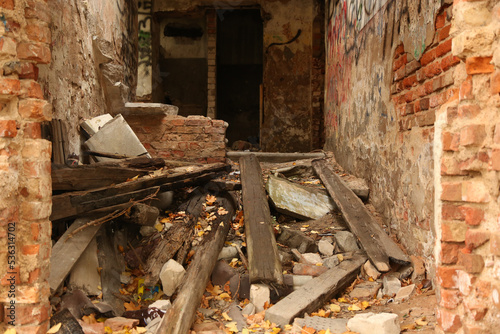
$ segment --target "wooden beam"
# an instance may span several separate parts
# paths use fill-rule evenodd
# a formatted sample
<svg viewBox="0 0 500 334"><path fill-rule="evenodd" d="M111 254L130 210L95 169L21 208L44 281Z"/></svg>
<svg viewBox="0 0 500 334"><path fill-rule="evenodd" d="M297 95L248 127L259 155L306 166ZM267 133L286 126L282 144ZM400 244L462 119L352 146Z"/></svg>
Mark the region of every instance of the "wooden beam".
<svg viewBox="0 0 500 334"><path fill-rule="evenodd" d="M215 266L219 254L223 246L230 228L230 222L235 213L236 207L234 200L227 192L217 196L217 201L229 212L223 215L216 214L217 218L213 222L212 226L213 230L204 240L197 250L190 265L187 270L183 284L178 289L177 297L170 308L164 316L157 332L159 334L188 334L193 323L211 274Z"/></svg>
<svg viewBox="0 0 500 334"><path fill-rule="evenodd" d="M366 261L366 256L362 254L358 254L351 260L345 260L337 266L327 271L321 275L309 281L304 285L287 296L266 311L266 319L279 326L283 326L292 323L293 319L312 312L325 305L328 301L347 287L356 279L361 267Z"/></svg>
<svg viewBox="0 0 500 334"><path fill-rule="evenodd" d="M99 230L101 226L90 226L77 233L73 237L69 237L72 232L90 221L87 217L81 219L77 219L67 230L52 248L52 254L50 260L52 265L51 265L49 277L49 284L52 294L56 291L70 272L75 264Z"/></svg>
<svg viewBox="0 0 500 334"><path fill-rule="evenodd" d="M242 158L247 156L254 155L262 162L284 162L305 159L313 159L324 158L325 154L321 152L317 153L289 153L267 152L249 152L233 151L231 152L227 152L226 156L230 159L235 160Z"/></svg>
<svg viewBox="0 0 500 334"><path fill-rule="evenodd" d="M379 271L386 272L390 270L390 264L389 259L400 264L410 264L409 258L385 232L372 216L361 200L353 193L332 169L325 160L314 160L312 164L316 172L320 177L327 190L341 212L351 232L356 235L371 261Z"/></svg>
<svg viewBox="0 0 500 334"><path fill-rule="evenodd" d="M240 163L243 203L249 269L250 283L274 283L283 284L283 277L281 264L273 229L271 216L268 202L264 187L261 168L258 160L255 155L248 155L240 158Z"/></svg>

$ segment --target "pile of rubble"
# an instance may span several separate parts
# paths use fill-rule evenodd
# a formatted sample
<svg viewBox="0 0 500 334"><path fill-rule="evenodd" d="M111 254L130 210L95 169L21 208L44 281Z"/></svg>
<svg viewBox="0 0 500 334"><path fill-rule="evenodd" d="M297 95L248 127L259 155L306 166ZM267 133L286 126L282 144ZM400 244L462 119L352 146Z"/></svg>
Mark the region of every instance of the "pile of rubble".
<svg viewBox="0 0 500 334"><path fill-rule="evenodd" d="M421 259L407 256L387 234L364 202L369 198L369 189L364 181L343 173L332 157L314 160L306 159L282 163L259 162L258 154L234 154L227 164L193 165L179 167L182 163L144 157L100 162L89 165L54 169L54 209L52 220L60 235L53 248L50 277L53 333L238 333L381 333L433 329L435 319L431 308L403 308L393 312L392 308L418 298L426 298L424 304L435 299ZM260 154L261 160L281 156Z"/></svg>

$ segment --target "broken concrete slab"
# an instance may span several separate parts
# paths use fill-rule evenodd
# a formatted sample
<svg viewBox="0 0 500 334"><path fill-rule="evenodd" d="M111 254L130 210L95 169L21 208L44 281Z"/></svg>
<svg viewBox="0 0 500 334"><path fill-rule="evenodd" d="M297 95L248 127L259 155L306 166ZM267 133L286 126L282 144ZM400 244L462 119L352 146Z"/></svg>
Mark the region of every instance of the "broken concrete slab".
<svg viewBox="0 0 500 334"><path fill-rule="evenodd" d="M415 290L415 284L413 284L400 288L396 295L394 299L396 303L401 303L406 301L411 297Z"/></svg>
<svg viewBox="0 0 500 334"><path fill-rule="evenodd" d="M350 260L345 260L339 266L329 270L320 276L310 281L284 298L266 311L266 320L273 322L279 326L283 326L291 323L296 317L300 317L307 312L312 312L321 307L335 295L348 286L355 279L366 259L366 255L357 254Z"/></svg>
<svg viewBox="0 0 500 334"><path fill-rule="evenodd" d="M122 115L119 114L112 120L108 122L97 132L89 139L85 142L85 146L91 151L120 155L131 157L140 156L150 156L147 151L131 128L126 122ZM102 157L94 157L99 161L113 161L113 159Z"/></svg>
<svg viewBox="0 0 500 334"><path fill-rule="evenodd" d="M349 296L352 298L356 298L360 300L363 299L371 299L376 297L379 290L381 286L381 284L376 282L365 282L359 284L354 287L353 291L350 292Z"/></svg>
<svg viewBox="0 0 500 334"><path fill-rule="evenodd" d="M284 284L290 286L292 286L294 290L295 290L306 284L308 282L314 278L313 276L307 275L295 275L285 274L284 277Z"/></svg>
<svg viewBox="0 0 500 334"><path fill-rule="evenodd" d="M295 248L299 250L299 252L303 253L310 252L317 252L317 246L314 240L306 235L300 231L289 229L284 228L281 232L277 239L277 242L287 246L291 248Z"/></svg>
<svg viewBox="0 0 500 334"><path fill-rule="evenodd" d="M146 116L157 115L168 115L173 116L178 115L179 108L176 106L168 104L158 103L134 102L126 102L124 108L120 111L124 116L133 115L142 115Z"/></svg>
<svg viewBox="0 0 500 334"><path fill-rule="evenodd" d="M93 136L96 133L108 122L112 120L114 118L109 114L104 114L93 118L89 120L86 120L80 124L81 128L87 133L89 137Z"/></svg>
<svg viewBox="0 0 500 334"><path fill-rule="evenodd" d="M334 236L337 243L337 244L342 251L347 252L356 251L360 249L357 243L356 237L350 232L348 231L337 231Z"/></svg>
<svg viewBox="0 0 500 334"><path fill-rule="evenodd" d="M312 316L314 317L299 318L295 319L293 324L292 333L300 334L304 333L302 330L303 327L312 328L316 330L317 332L321 331L325 331L329 330L333 334L339 334L347 332L347 327L348 319L322 318L324 317Z"/></svg>
<svg viewBox="0 0 500 334"><path fill-rule="evenodd" d="M332 243L332 238L330 237L323 237L318 243L318 248L320 253L325 256L332 256L334 253L335 248Z"/></svg>
<svg viewBox="0 0 500 334"><path fill-rule="evenodd" d="M328 267L326 268L331 269L337 266L340 262L340 260L338 256L337 255L333 255L333 256L327 258L323 260L323 266Z"/></svg>
<svg viewBox="0 0 500 334"><path fill-rule="evenodd" d="M314 265L321 264L323 263L323 260L322 260L320 255L316 253L303 253L305 254L301 254L301 261L302 263Z"/></svg>
<svg viewBox="0 0 500 334"><path fill-rule="evenodd" d="M384 276L383 281L383 285L382 296L386 295L392 297L401 289L401 283L399 279L397 277L393 276Z"/></svg>
<svg viewBox="0 0 500 334"><path fill-rule="evenodd" d="M69 283L70 290L74 290L76 289L84 291L87 295L96 296L100 294L101 278L99 272L99 263L97 253L98 252L96 239L94 237L73 267L70 274Z"/></svg>
<svg viewBox="0 0 500 334"><path fill-rule="evenodd" d="M376 280L377 279L381 276L381 274L370 261L369 259L363 266L363 271L365 275L372 278Z"/></svg>
<svg viewBox="0 0 500 334"><path fill-rule="evenodd" d="M254 305L250 302L243 308L241 312L243 316L247 316L252 315L256 313L256 309L255 305Z"/></svg>
<svg viewBox="0 0 500 334"><path fill-rule="evenodd" d="M358 314L352 318L348 321L347 326L349 330L360 334L371 334L375 333L380 334L400 334L400 328L398 322L398 317L396 314L388 313L380 313L376 314L371 312L369 313Z"/></svg>
<svg viewBox="0 0 500 334"><path fill-rule="evenodd" d="M310 264L302 263L298 263L294 265L293 269L293 273L296 275L307 275L315 277L319 276L329 270L327 267L323 266L319 266Z"/></svg>
<svg viewBox="0 0 500 334"><path fill-rule="evenodd" d="M168 296L172 296L176 289L182 282L184 278L186 271L183 266L171 258L168 262L164 264L161 270L160 277L162 284L163 288L163 292Z"/></svg>
<svg viewBox="0 0 500 334"><path fill-rule="evenodd" d="M270 176L266 185L266 189L272 202L278 211L296 218L305 220L312 219L317 219L336 209L336 207L332 199L327 195L326 191L321 189L303 186L289 181L285 179L272 176Z"/></svg>
<svg viewBox="0 0 500 334"><path fill-rule="evenodd" d="M264 309L265 303L270 304L270 289L267 285L263 284L252 284L250 288L250 299L251 303L255 306L256 310L257 313L263 311Z"/></svg>

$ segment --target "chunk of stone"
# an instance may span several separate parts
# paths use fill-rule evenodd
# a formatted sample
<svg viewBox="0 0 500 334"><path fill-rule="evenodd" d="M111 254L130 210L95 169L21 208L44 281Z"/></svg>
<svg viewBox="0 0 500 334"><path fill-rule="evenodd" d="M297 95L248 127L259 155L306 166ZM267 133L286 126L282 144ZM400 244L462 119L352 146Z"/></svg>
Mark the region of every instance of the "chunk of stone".
<svg viewBox="0 0 500 334"><path fill-rule="evenodd" d="M323 260L323 266L327 267L328 269L332 269L332 268L337 266L340 262L339 257L335 255L330 257L329 257Z"/></svg>
<svg viewBox="0 0 500 334"><path fill-rule="evenodd" d="M337 208L333 201L324 190L300 185L289 181L285 179L270 175L266 185L266 189L274 205L279 212L304 220L320 218Z"/></svg>
<svg viewBox="0 0 500 334"><path fill-rule="evenodd" d="M412 265L408 265L406 266L402 266L397 272L399 276L399 279L402 280L406 279L412 275L413 271L413 267Z"/></svg>
<svg viewBox="0 0 500 334"><path fill-rule="evenodd" d="M219 252L218 260L224 259L227 260L231 260L234 258L239 258L239 255L237 250L236 247L230 246L226 247L223 247L220 253Z"/></svg>
<svg viewBox="0 0 500 334"><path fill-rule="evenodd" d="M348 319L325 318L317 316L312 316L314 317L296 318L294 321L294 325L291 331L296 330L292 333L296 333L300 334L305 332L301 330L303 327L312 328L316 330L316 332L330 330L330 333L334 334L339 333L343 333L347 332L347 325Z"/></svg>
<svg viewBox="0 0 500 334"><path fill-rule="evenodd" d="M302 255L302 260L303 262L308 264L315 265L319 263L322 264L323 262L320 255L316 253L305 253L303 254Z"/></svg>
<svg viewBox="0 0 500 334"><path fill-rule="evenodd" d="M396 295L394 299L396 303L401 303L407 301L412 295L415 290L415 284L413 284L400 288Z"/></svg>
<svg viewBox="0 0 500 334"><path fill-rule="evenodd" d="M382 295L386 295L392 297L399 291L401 287L401 283L399 279L397 277L393 276L384 276L383 281L383 286Z"/></svg>
<svg viewBox="0 0 500 334"><path fill-rule="evenodd" d="M332 243L330 238L322 238L318 243L318 248L320 253L325 256L332 256L334 253L334 247Z"/></svg>
<svg viewBox="0 0 500 334"><path fill-rule="evenodd" d="M377 279L381 276L381 274L370 261L371 260L367 260L367 261L363 266L364 274L365 272L366 276L371 277L376 280Z"/></svg>
<svg viewBox="0 0 500 334"><path fill-rule="evenodd" d="M335 233L335 237L337 244L342 251L346 252L350 252L360 250L355 237L351 232L347 231L338 231Z"/></svg>
<svg viewBox="0 0 500 334"><path fill-rule="evenodd" d="M398 317L396 314L388 313L380 313L376 314L371 312L369 313L358 314L352 318L348 321L347 326L351 332L355 332L361 334L400 334L400 327L398 323Z"/></svg>
<svg viewBox="0 0 500 334"><path fill-rule="evenodd" d="M172 305L170 300L166 300L160 299L156 301L148 306L148 308L157 308L157 309L165 311L169 309Z"/></svg>
<svg viewBox="0 0 500 334"><path fill-rule="evenodd" d="M104 325L105 327L109 327L113 332L118 331L120 331L128 328L129 329L135 328L139 323L139 319L130 319L122 317L113 317L115 318L110 318L105 320Z"/></svg>
<svg viewBox="0 0 500 334"><path fill-rule="evenodd" d="M233 276L237 274L237 273L234 268L233 268L223 260L219 260L216 264L213 271L212 270L211 280L213 285L215 285L224 286Z"/></svg>
<svg viewBox="0 0 500 334"><path fill-rule="evenodd" d="M162 283L163 288L163 292L168 296L172 296L176 289L181 284L184 277L185 271L184 267L174 260L170 259L162 268L160 275L160 279Z"/></svg>
<svg viewBox="0 0 500 334"><path fill-rule="evenodd" d="M298 289L299 288L314 278L313 276L305 275L293 275L285 274L284 277L284 284L290 286L292 286L294 290Z"/></svg>
<svg viewBox="0 0 500 334"><path fill-rule="evenodd" d="M242 310L242 312L243 316L247 316L254 315L256 311L256 310L255 306L251 303L248 303Z"/></svg>
<svg viewBox="0 0 500 334"><path fill-rule="evenodd" d="M277 238L277 242L287 246L290 248L294 248L298 249L300 253L313 252L317 252L317 246L314 240L306 235L300 231L289 229L283 229L281 233Z"/></svg>
<svg viewBox="0 0 500 334"><path fill-rule="evenodd" d="M411 277L412 281L412 282L417 284L421 282L425 279L425 273L426 275L425 268L425 263L421 257L413 256L414 255L410 256L410 257L413 267L413 272Z"/></svg>
<svg viewBox="0 0 500 334"><path fill-rule="evenodd" d="M146 237L150 236L156 232L157 231L154 227L150 226L141 226L140 230L140 234L144 237Z"/></svg>
<svg viewBox="0 0 500 334"><path fill-rule="evenodd" d="M104 323L99 323L89 324L79 319L78 318L78 322L82 328L84 334L100 334L105 333L105 328Z"/></svg>
<svg viewBox="0 0 500 334"><path fill-rule="evenodd" d="M355 286L353 290L349 295L351 298L364 299L371 299L376 297L379 290L381 286L381 284L376 282L364 282L366 283L361 283Z"/></svg>
<svg viewBox="0 0 500 334"><path fill-rule="evenodd" d="M264 310L264 307L266 303L270 304L270 289L267 285L263 284L252 284L250 288L250 299L251 303L255 306L256 312L258 313Z"/></svg>
<svg viewBox="0 0 500 334"><path fill-rule="evenodd" d="M284 251L279 250L279 255L280 261L282 265L282 266L290 264L293 260L293 258L292 254L289 253Z"/></svg>

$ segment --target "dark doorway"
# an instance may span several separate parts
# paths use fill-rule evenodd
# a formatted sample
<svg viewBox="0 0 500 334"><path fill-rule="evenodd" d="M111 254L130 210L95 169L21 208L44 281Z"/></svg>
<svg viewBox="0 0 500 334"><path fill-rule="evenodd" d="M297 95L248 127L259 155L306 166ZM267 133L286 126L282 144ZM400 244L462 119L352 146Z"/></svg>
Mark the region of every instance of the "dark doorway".
<svg viewBox="0 0 500 334"><path fill-rule="evenodd" d="M259 143L260 115L260 86L262 82L263 62L263 25L260 10L256 9L246 9L244 10L224 10L218 11L217 33L217 118L227 121L229 125L226 134L230 145L237 140L242 140Z"/></svg>

